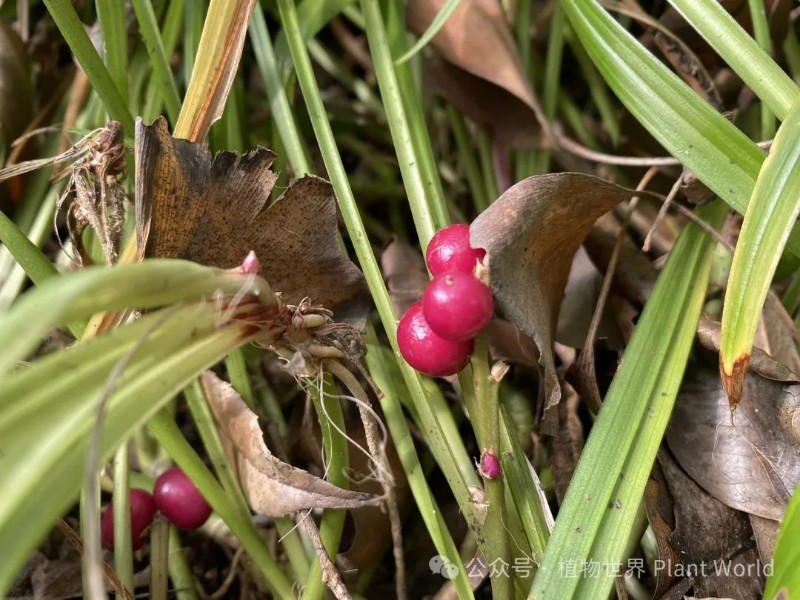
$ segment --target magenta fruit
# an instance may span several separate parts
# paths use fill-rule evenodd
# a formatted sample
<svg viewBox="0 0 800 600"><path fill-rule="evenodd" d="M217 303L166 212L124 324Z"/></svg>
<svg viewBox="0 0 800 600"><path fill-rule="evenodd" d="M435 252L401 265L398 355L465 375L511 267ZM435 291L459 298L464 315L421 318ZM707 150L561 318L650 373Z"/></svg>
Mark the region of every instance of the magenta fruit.
<svg viewBox="0 0 800 600"><path fill-rule="evenodd" d="M398 345L403 358L415 369L430 376L446 376L458 373L467 364L473 348L473 341L452 342L442 338L432 331L424 316L422 308L422 302L417 302L406 311L400 320L397 332Z"/></svg>
<svg viewBox="0 0 800 600"><path fill-rule="evenodd" d="M470 248L469 226L464 224L454 224L441 229L432 237L426 251L426 262L431 273L435 276L450 271L456 271L470 273L474 271L476 264L484 258L486 250Z"/></svg>
<svg viewBox="0 0 800 600"><path fill-rule="evenodd" d="M493 298L489 289L471 274L453 271L436 276L428 285L423 296L423 309L425 317L431 328L438 336L450 341L461 341L472 339L485 329L491 320L494 308Z"/></svg>
<svg viewBox="0 0 800 600"><path fill-rule="evenodd" d="M154 488L154 501L158 510L176 526L185 529L196 529L205 523L212 511L211 507L193 483L179 467L173 467L162 473L156 481Z"/></svg>
<svg viewBox="0 0 800 600"><path fill-rule="evenodd" d="M129 503L131 516L131 532L132 548L137 551L144 543L145 539L142 534L148 529L152 522L156 511L153 496L143 489L130 489ZM114 548L114 530L113 501L106 508L101 520L101 540L103 546L111 552Z"/></svg>
<svg viewBox="0 0 800 600"><path fill-rule="evenodd" d="M501 464L497 456L491 450L486 450L481 454L479 469L480 474L485 478L490 480L494 480L500 477L502 473L502 469Z"/></svg>

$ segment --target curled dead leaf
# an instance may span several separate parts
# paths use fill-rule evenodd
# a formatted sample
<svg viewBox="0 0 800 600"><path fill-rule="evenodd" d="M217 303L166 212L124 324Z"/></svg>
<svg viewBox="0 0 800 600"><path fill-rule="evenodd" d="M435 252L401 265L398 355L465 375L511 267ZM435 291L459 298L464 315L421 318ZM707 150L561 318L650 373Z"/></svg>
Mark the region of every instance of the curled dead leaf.
<svg viewBox="0 0 800 600"><path fill-rule="evenodd" d="M557 426L557 415L552 409L558 404L561 394L552 348L559 311L573 258L597 218L620 202L633 196L635 192L592 176L576 173L559 173L550 175L531 177L514 185L477 218L470 227L472 245L488 252L485 260L496 305L505 316L536 342L540 352L540 363L544 370L545 399L542 430L552 434Z"/></svg>
<svg viewBox="0 0 800 600"><path fill-rule="evenodd" d="M531 89L502 5L495 0L462 0L431 42L447 62L433 62L428 77L434 90L444 96L479 125L489 130L499 139L518 147L531 147L537 143L537 113L541 112ZM445 4L445 0L410 0L406 6L407 27L420 34L424 32Z"/></svg>
<svg viewBox="0 0 800 600"><path fill-rule="evenodd" d="M241 485L249 504L255 512L269 516L277 517L312 508L354 508L377 505L381 499L371 494L345 490L278 459L269 450L264 442L257 415L251 411L231 385L221 380L211 372L205 372L201 379L203 389L212 409L228 459Z"/></svg>
<svg viewBox="0 0 800 600"><path fill-rule="evenodd" d="M137 120L136 139L136 212L138 251L140 256L182 258L221 268L234 268L253 250L261 263L264 276L288 304L298 305L306 298L335 312L337 320L359 321L365 317L368 296L362 272L341 252L337 237L338 225L335 199L330 184L319 177L307 176L292 183L277 201L266 206L278 176L270 168L276 156L267 148L259 148L240 156L230 152L222 152L213 157L206 146L171 137L162 117L149 127Z"/></svg>

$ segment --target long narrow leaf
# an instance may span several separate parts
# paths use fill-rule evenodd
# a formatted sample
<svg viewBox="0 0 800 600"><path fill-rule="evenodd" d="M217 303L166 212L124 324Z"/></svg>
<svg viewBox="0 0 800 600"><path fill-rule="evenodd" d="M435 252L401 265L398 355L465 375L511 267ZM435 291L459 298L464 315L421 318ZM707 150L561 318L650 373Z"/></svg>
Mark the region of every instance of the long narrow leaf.
<svg viewBox="0 0 800 600"><path fill-rule="evenodd" d="M110 369L88 381L76 381L69 394L57 399L73 410L39 410L34 419L27 419L22 423L12 422L0 429L1 450L0 455L0 493L4 499L0 509L0 542L5 550L0 566L0 595L7 592L18 570L58 516L77 498L92 426L96 413L99 394L106 385ZM204 306L212 317L204 332L198 332L182 323L177 326L166 325L175 340L183 342L181 350L166 353L161 350L162 340L146 340L133 357L130 368L136 375L121 380L109 403L101 452L102 460L109 458L116 445L198 374L248 339L236 325L217 330L213 325L214 306L209 304ZM38 386L30 394L58 383L49 376L55 370L69 378L70 370L60 368L62 363L70 363L73 371L82 367L72 364L70 351L58 354L58 362L41 363L29 368L38 378Z"/></svg>
<svg viewBox="0 0 800 600"><path fill-rule="evenodd" d="M704 298L715 245L699 227L689 224L676 243L639 320L636 330L595 422L563 503L532 589L532 596L538 599L606 599L624 558L624 549L684 373ZM715 226L720 226L727 208L718 201L698 211L698 215ZM600 565L597 577L582 577L591 560Z"/></svg>
<svg viewBox="0 0 800 600"><path fill-rule="evenodd" d="M720 365L724 386L733 405L738 402L749 363L752 346L761 311L786 242L800 211L800 101L798 101L779 129L770 153L761 170L744 220L731 267L722 318Z"/></svg>
<svg viewBox="0 0 800 600"><path fill-rule="evenodd" d="M46 281L39 287L26 294L9 313L0 317L0 375L11 368L35 348L45 334L53 327L100 312L131 307L151 308L188 300L211 298L218 292L233 294L254 284L263 286L261 296L266 303L271 293L263 280L251 280L247 276L179 260L154 260L141 264L112 267L93 267Z"/></svg>
<svg viewBox="0 0 800 600"><path fill-rule="evenodd" d="M664 65L649 53L594 0L564 0L564 7L572 26L611 88L636 119L676 158L688 168L715 193L739 213L744 214L762 163L766 155L757 145L704 101ZM800 257L800 229L794 228L786 247Z"/></svg>
<svg viewBox="0 0 800 600"><path fill-rule="evenodd" d="M794 103L800 98L800 89L770 56L738 23L717 0L669 0L694 29L713 47L735 72L770 108L781 119L785 118Z"/></svg>
<svg viewBox="0 0 800 600"><path fill-rule="evenodd" d="M131 134L134 129L134 120L126 102L117 88L109 72L92 43L70 0L43 0L52 17L90 81L112 118L120 122L127 133Z"/></svg>

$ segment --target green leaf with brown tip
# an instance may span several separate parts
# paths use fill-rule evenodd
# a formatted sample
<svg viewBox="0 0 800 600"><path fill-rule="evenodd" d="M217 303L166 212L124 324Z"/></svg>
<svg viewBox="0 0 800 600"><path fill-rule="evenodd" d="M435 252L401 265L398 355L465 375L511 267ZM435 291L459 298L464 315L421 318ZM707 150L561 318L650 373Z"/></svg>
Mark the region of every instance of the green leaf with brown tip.
<svg viewBox="0 0 800 600"><path fill-rule="evenodd" d="M744 378L748 368L753 341L761 312L779 260L800 212L800 102L796 102L778 131L769 156L764 163L757 180L743 224L733 259L723 311L720 356L720 369L723 382L732 406L736 405L741 394Z"/></svg>

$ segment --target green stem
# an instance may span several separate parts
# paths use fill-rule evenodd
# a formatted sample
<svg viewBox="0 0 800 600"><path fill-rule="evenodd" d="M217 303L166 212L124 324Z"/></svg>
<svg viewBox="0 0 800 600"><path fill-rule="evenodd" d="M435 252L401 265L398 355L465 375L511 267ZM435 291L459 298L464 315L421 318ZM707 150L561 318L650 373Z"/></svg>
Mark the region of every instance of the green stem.
<svg viewBox="0 0 800 600"><path fill-rule="evenodd" d="M134 590L134 579L133 556L131 534L131 519L129 497L129 446L127 440L116 450L113 461L114 479L113 485L114 537L114 566L118 577L123 586L130 591Z"/></svg>
<svg viewBox="0 0 800 600"><path fill-rule="evenodd" d="M325 375L320 389L312 386L309 391L320 425L322 437L324 459L326 464L327 479L333 484L345 489L349 487L349 480L347 476L349 465L348 445L345 433L345 423L340 400L330 376ZM328 556L335 557L338 551L347 512L341 509L324 511L319 530L320 536ZM326 587L323 581L320 563L317 559L312 565L302 595L302 600L320 600L325 596Z"/></svg>
<svg viewBox="0 0 800 600"><path fill-rule="evenodd" d="M150 598L154 600L167 600L169 593L168 565L169 559L169 531L171 526L168 520L158 515L151 526L150 535Z"/></svg>
<svg viewBox="0 0 800 600"><path fill-rule="evenodd" d="M322 155L338 201L342 216L383 325L401 368L410 395L424 425L427 439L469 525L480 534L482 526L469 492L469 484L458 470L455 452L447 443L436 415L431 411L419 374L403 361L398 349L396 337L396 315L364 227L331 129L300 30L295 7L293 0L279 0L278 4L282 22L290 48L298 78ZM417 227L429 232L432 218L426 218L427 227ZM417 209L426 210L424 203ZM419 186L418 193L424 190Z"/></svg>
<svg viewBox="0 0 800 600"><path fill-rule="evenodd" d="M769 26L764 0L748 0L749 8L753 26L754 36L759 46L768 54L772 55L772 44ZM761 139L770 139L774 136L776 129L776 117L769 107L766 102L761 102L760 108L761 116Z"/></svg>
<svg viewBox="0 0 800 600"><path fill-rule="evenodd" d="M169 576L174 588L175 597L179 600L198 600L198 595L195 580L183 550L179 533L175 527L169 527L169 553L168 560Z"/></svg>
<svg viewBox="0 0 800 600"><path fill-rule="evenodd" d="M125 4L120 2L110 2L102 0L96 0L95 5L103 36L105 58L109 73L123 99L128 97L128 61L127 57L128 51L127 46L128 38L127 33Z"/></svg>
<svg viewBox="0 0 800 600"><path fill-rule="evenodd" d="M416 162L409 166L418 170L425 187L428 207L436 231L450 224L449 213L435 159L417 82L412 71L412 62L408 61L398 64L391 60L391 55L401 56L407 53L407 29L405 23L405 10L401 2L387 3L388 11L388 25L383 29L374 19L368 18L365 23L375 66L390 125L394 119L398 125L398 134L402 136L408 135L415 149ZM391 88L390 79L395 76L402 101L402 108L407 121L407 130L402 129L402 114L398 113L396 105L386 106L386 92ZM388 42L390 50L388 63L376 60L374 44L379 46ZM392 135L397 148L397 138L392 130ZM385 83L381 83L382 74ZM423 249L428 240L424 240Z"/></svg>
<svg viewBox="0 0 800 600"><path fill-rule="evenodd" d="M413 217L421 247L424 252L428 242L438 228L436 220L447 222L447 217L440 215L435 219L427 200L428 190L419 164L420 158L403 101L403 97L391 54L389 43L378 0L362 0L362 11L364 15L368 42L390 130Z"/></svg>
<svg viewBox="0 0 800 600"><path fill-rule="evenodd" d="M209 503L240 541L250 555L255 567L262 573L276 597L290 599L294 596L291 582L272 556L264 541L249 518L245 518L231 501L228 496L201 459L184 437L171 415L166 410L162 410L147 424L151 433L198 488Z"/></svg>
<svg viewBox="0 0 800 600"><path fill-rule="evenodd" d="M481 335L476 339L475 347L471 361L473 380L475 412L471 415L481 454L489 452L500 461L500 423L499 382L494 380L489 369L488 341L485 335ZM485 556L491 564L512 565L512 553L506 524L508 520L505 514L504 477L502 476L492 479L484 477L484 488L486 496L487 510L484 531L488 548L491 554ZM501 600L514 597L514 572L509 566L506 577L502 572L492 579L492 590L493 598Z"/></svg>
<svg viewBox="0 0 800 600"><path fill-rule="evenodd" d="M301 137L289 102L278 71L274 50L263 11L255 10L249 26L249 32L259 70L267 91L273 121L277 127L283 144L296 176L299 177L311 172L310 162L305 144Z"/></svg>
<svg viewBox="0 0 800 600"><path fill-rule="evenodd" d="M416 504L440 556L446 557L459 568L459 573L454 582L458 597L464 599L474 597L456 546L440 509L429 487L425 471L421 464L399 398L405 393L404 384L390 373L390 361L385 358L388 353L378 344L376 332L372 326L368 324L366 339L369 349L366 355L366 360L371 376L384 395L380 400L387 426L404 470Z"/></svg>
<svg viewBox="0 0 800 600"><path fill-rule="evenodd" d="M177 121L181 106L181 100L165 49L151 0L132 0L132 5L138 22L141 35L149 56L154 76L159 84L155 89L163 98L168 116L173 123Z"/></svg>
<svg viewBox="0 0 800 600"><path fill-rule="evenodd" d="M111 117L121 123L126 133L131 134L134 129L134 119L128 108L126 103L116 86L109 72L91 41L70 0L44 0L45 5L78 62L86 73L93 88L101 99Z"/></svg>

